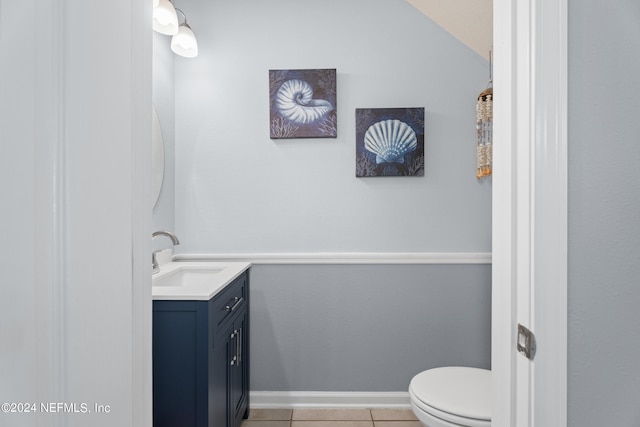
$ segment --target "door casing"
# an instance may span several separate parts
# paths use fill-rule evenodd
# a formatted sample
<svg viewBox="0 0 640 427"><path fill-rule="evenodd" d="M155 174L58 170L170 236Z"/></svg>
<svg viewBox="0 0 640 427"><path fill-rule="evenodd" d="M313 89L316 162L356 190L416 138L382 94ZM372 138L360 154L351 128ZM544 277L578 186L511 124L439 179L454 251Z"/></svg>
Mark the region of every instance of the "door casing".
<svg viewBox="0 0 640 427"><path fill-rule="evenodd" d="M500 427L565 426L567 421L567 134L567 1L528 0L524 1L494 0L494 118L494 160L492 222L493 231L492 328L493 409L492 425ZM519 322L536 333L538 349L534 360L530 361L516 351L517 328Z"/></svg>

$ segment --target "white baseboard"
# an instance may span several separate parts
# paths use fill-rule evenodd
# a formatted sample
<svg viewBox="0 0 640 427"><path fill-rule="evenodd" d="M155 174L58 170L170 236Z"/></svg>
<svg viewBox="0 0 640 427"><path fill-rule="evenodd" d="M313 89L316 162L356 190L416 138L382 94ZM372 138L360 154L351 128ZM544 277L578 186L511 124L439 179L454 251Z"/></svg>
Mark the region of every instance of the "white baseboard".
<svg viewBox="0 0 640 427"><path fill-rule="evenodd" d="M258 409L279 408L283 409L296 408L410 408L410 403L408 392L324 392L290 391L286 392L276 391L250 391L250 407Z"/></svg>

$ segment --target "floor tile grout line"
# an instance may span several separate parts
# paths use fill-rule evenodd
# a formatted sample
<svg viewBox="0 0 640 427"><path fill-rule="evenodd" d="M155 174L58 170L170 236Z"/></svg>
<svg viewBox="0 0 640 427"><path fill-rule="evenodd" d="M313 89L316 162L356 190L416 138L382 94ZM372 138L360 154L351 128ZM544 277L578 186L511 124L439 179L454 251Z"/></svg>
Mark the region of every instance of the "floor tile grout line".
<svg viewBox="0 0 640 427"><path fill-rule="evenodd" d="M303 421L307 422L311 421L330 422L336 421L339 422L362 421L372 423L373 427L377 425L383 425L390 422L394 424L401 423L410 423L418 421L416 418L409 418L405 415L393 414L395 415L380 413L379 408L361 408L363 417L352 418L350 417L341 418L334 415L323 419L322 415L316 413L315 416L308 418L295 419L295 415L296 408L273 408L275 409L256 410L256 418L249 417L248 421L260 422L271 421L279 421L282 423L286 422L290 425L287 427L293 427L293 422ZM272 411L285 411L287 418L272 418L264 415ZM342 408L325 408L327 409L339 412ZM301 409L315 409L313 408L298 408ZM258 427L254 422L254 426ZM262 414L258 415L261 411Z"/></svg>

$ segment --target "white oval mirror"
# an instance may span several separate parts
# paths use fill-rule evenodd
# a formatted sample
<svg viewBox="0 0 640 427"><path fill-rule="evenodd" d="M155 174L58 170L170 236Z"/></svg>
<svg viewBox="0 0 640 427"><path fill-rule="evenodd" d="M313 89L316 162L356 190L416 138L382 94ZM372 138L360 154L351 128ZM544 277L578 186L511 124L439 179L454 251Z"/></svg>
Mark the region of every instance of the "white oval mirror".
<svg viewBox="0 0 640 427"><path fill-rule="evenodd" d="M155 106L152 104L152 191L151 195L152 205L152 209L156 206L162 186L164 173L164 146L162 132L158 115Z"/></svg>

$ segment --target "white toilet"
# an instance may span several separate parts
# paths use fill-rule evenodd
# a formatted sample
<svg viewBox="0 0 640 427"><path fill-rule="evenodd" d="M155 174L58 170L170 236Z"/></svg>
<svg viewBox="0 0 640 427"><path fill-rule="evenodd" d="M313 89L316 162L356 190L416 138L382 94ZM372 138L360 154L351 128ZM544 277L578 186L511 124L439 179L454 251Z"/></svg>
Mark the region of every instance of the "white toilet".
<svg viewBox="0 0 640 427"><path fill-rule="evenodd" d="M427 427L491 427L491 370L466 367L441 367L424 371L416 375L410 382L409 391L412 409L421 423Z"/></svg>

